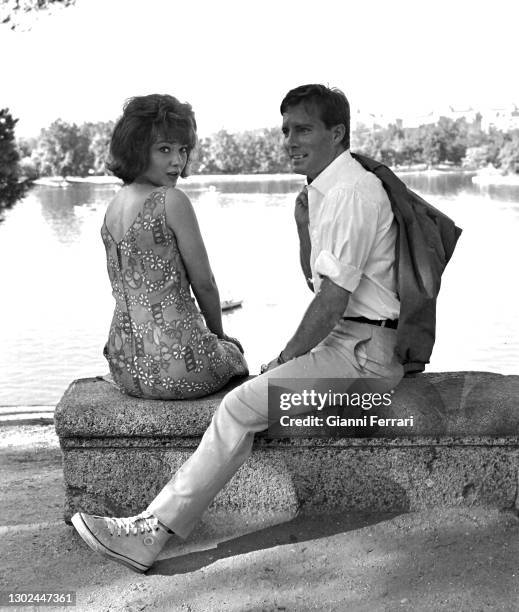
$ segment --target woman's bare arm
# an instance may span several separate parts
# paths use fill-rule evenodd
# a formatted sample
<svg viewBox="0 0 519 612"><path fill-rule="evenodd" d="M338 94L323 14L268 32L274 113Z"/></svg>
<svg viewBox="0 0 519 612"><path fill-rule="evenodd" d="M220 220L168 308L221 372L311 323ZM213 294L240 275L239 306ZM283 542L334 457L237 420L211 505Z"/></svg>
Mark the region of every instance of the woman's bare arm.
<svg viewBox="0 0 519 612"><path fill-rule="evenodd" d="M214 333L220 338L224 338L219 292L210 265L208 257L194 209L188 197L178 189L168 189L166 196L166 219L168 224L175 233L181 256L192 288L209 330Z"/></svg>

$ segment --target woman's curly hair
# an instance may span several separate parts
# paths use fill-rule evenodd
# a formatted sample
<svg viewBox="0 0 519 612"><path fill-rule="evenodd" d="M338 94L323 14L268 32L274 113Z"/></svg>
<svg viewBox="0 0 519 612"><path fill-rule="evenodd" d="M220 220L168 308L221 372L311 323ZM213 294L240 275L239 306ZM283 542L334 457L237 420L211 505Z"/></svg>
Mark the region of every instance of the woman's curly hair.
<svg viewBox="0 0 519 612"><path fill-rule="evenodd" d="M146 171L149 164L149 152L153 143L162 140L169 142L179 142L188 147L188 156L186 165L181 173L182 178L187 176L191 154L197 143L197 126L193 110L189 104L179 102L175 97L165 94L149 94L151 95L133 97L126 102L123 110L123 114L116 124L111 138L109 160L107 164L108 169L116 176L122 179L125 184L129 184Z"/></svg>

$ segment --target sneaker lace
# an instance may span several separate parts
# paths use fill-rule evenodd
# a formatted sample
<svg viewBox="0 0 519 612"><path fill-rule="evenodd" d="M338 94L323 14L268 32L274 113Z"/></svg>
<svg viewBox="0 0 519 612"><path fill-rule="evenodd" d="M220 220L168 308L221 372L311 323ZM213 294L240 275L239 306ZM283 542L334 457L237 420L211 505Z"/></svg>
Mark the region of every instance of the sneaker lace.
<svg viewBox="0 0 519 612"><path fill-rule="evenodd" d="M151 532L159 529L158 519L150 514L143 513L133 517L122 518L110 517L105 517L106 524L112 536L114 535L121 536L122 530L124 530L126 536L133 535L138 535L139 531L142 534L146 532Z"/></svg>

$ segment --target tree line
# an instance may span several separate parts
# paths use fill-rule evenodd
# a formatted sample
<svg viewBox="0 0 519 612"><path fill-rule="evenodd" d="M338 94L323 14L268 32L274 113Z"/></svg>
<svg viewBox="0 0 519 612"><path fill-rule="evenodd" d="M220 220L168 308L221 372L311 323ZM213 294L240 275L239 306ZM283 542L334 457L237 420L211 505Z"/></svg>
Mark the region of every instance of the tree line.
<svg viewBox="0 0 519 612"><path fill-rule="evenodd" d="M20 165L22 173L32 179L48 176L76 176L101 175L106 173L105 163L111 136L114 126L114 122L86 122L79 126L75 123L71 123L58 119L51 124L48 128L42 129L37 138L19 138L18 143L18 148L20 152Z"/></svg>
<svg viewBox="0 0 519 612"><path fill-rule="evenodd" d="M378 159L393 167L424 165L430 167L442 164L477 169L490 164L506 173L519 173L519 129L504 132L495 128L482 130L480 115L472 121L442 117L435 123L413 128L392 124L386 127L369 128L358 124L352 132L351 145L353 150ZM16 121L7 109L0 109L0 208L22 196L31 181L44 176L76 176L101 175L106 173L105 165L111 135L114 122L87 122L79 125L58 119L41 131L38 137L14 139ZM279 128L266 128L233 133L223 130L201 139L193 157L192 173L209 174L266 174L290 172L290 164L283 149L282 136Z"/></svg>
<svg viewBox="0 0 519 612"><path fill-rule="evenodd" d="M490 164L506 173L519 173L519 129L503 131L491 126L487 132L481 128L481 115L477 115L471 123L464 117L456 119L442 117L434 124L422 125L416 128L407 128L392 124L385 128L369 129L359 125L352 133L352 149L380 160L388 165L397 167L421 164L431 167L441 164L447 164L473 169L478 169Z"/></svg>
<svg viewBox="0 0 519 612"><path fill-rule="evenodd" d="M21 172L32 179L47 176L83 176L104 174L110 139L114 126L114 122L85 123L81 125L71 124L59 119L55 121L47 128L42 130L38 138L18 139ZM281 145L281 136L279 128L268 128L234 134L223 130L209 137L201 138L192 156L192 173L213 174L233 174L284 173L290 171L288 161Z"/></svg>
<svg viewBox="0 0 519 612"><path fill-rule="evenodd" d="M437 123L414 128L402 127L395 124L373 129L358 124L352 132L351 145L353 150L378 159L393 167L410 166L420 164L432 167L442 163L476 169L490 164L508 173L519 172L519 130L504 132L495 128L484 131L481 126L481 116L469 122L464 118L454 120L442 116ZM89 122L78 125L57 119L35 139L19 139L20 164L24 175L33 178L38 176L67 175L83 176L103 174L111 134L114 122ZM282 136L279 128L266 128L233 133L223 130L201 139L194 155L192 172L203 174L265 174L290 172L290 164L283 149Z"/></svg>

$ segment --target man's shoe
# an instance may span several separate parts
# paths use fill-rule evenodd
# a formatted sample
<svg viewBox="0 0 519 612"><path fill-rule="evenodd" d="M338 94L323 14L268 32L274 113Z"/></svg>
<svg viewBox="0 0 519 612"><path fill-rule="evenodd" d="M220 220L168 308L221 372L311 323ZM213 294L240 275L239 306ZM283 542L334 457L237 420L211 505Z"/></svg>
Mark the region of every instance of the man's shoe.
<svg viewBox="0 0 519 612"><path fill-rule="evenodd" d="M72 517L72 523L81 537L91 549L138 572L145 572L150 568L171 534L159 523L157 518L146 512L134 517L124 518L113 518L90 515L79 512Z"/></svg>

